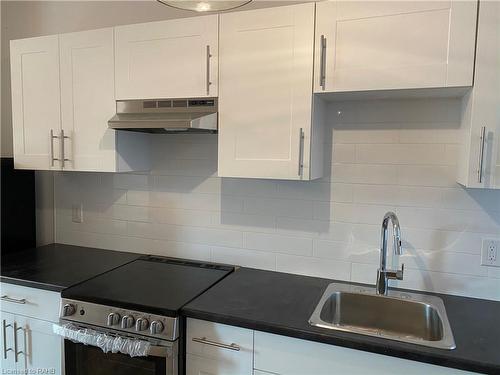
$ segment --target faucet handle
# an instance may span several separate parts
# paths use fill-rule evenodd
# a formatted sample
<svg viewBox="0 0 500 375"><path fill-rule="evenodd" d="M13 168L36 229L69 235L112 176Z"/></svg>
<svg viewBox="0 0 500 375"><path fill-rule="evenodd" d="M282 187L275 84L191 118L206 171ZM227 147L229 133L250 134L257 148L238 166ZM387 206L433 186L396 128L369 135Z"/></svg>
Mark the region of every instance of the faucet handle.
<svg viewBox="0 0 500 375"><path fill-rule="evenodd" d="M403 262L401 270L396 271L395 279L396 278L398 280L403 280L404 274L404 264Z"/></svg>
<svg viewBox="0 0 500 375"><path fill-rule="evenodd" d="M395 270L397 271L391 270L389 270L383 271L383 273L387 279L398 280L403 280L404 272L404 264L402 264L402 266L401 270Z"/></svg>

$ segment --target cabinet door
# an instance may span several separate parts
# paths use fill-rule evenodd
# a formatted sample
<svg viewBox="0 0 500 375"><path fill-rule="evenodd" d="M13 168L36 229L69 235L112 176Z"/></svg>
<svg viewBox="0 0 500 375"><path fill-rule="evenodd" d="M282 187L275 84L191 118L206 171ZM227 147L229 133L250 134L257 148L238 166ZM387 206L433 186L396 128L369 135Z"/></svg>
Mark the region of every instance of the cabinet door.
<svg viewBox="0 0 500 375"><path fill-rule="evenodd" d="M64 169L83 171L115 171L116 167L115 142L115 131L108 128L108 120L115 114L114 85L114 69L113 28L94 30L60 35L61 87L61 108L62 128L66 137L64 143L65 156L68 160L64 164Z"/></svg>
<svg viewBox="0 0 500 375"><path fill-rule="evenodd" d="M477 1L447 1L329 1L317 3L317 7L314 92L330 92L441 87L471 86L473 74Z"/></svg>
<svg viewBox="0 0 500 375"><path fill-rule="evenodd" d="M314 29L314 4L305 4L224 14L220 15L220 49L219 136L218 171L220 177L242 177L288 179L302 179L303 175L308 175L299 164L308 164L309 154L304 146L310 143L312 106L313 35Z"/></svg>
<svg viewBox="0 0 500 375"><path fill-rule="evenodd" d="M500 189L500 113L499 109L500 97L500 3L493 1L481 2L479 10L474 85L473 89L463 98L464 112L462 119L462 123L464 138L464 142L459 161L458 182L468 187L485 188L495 188Z"/></svg>
<svg viewBox="0 0 500 375"><path fill-rule="evenodd" d="M1 349L0 368L7 373L10 369L11 373L15 373L16 365L14 357L14 341L13 337L14 333L14 322L15 318L14 314L8 313L0 310L0 318L2 326Z"/></svg>
<svg viewBox="0 0 500 375"><path fill-rule="evenodd" d="M175 98L204 97L217 96L218 19L217 15L205 16L115 27L116 69L116 99Z"/></svg>
<svg viewBox="0 0 500 375"><path fill-rule="evenodd" d="M252 375L252 368L248 369L246 366L242 366L235 362L228 361L227 358L220 358L216 359L203 357L190 354L186 354L186 375Z"/></svg>
<svg viewBox="0 0 500 375"><path fill-rule="evenodd" d="M19 355L18 370L26 371L22 373L42 373L61 375L62 371L62 353L63 341L61 337L53 333L52 328L53 323L28 317L16 316L16 323L18 328L17 337L19 350L23 352Z"/></svg>
<svg viewBox="0 0 500 375"><path fill-rule="evenodd" d="M59 136L61 124L60 117L59 55L59 46L58 35L10 41L11 62L12 112L14 157L15 168L24 169L60 169L60 160L51 160L55 158L60 159L60 149L59 138L50 138L51 130L55 136Z"/></svg>
<svg viewBox="0 0 500 375"><path fill-rule="evenodd" d="M255 331L255 343L254 368L268 373L286 375L302 375L306 374L323 375L341 374L360 375L379 375L394 374L417 375L425 374L442 375L464 375L473 373L450 368L414 361L357 350L276 335Z"/></svg>
<svg viewBox="0 0 500 375"><path fill-rule="evenodd" d="M251 375L253 367L253 331L247 329L215 323L194 319L188 319L187 326L186 351L187 353L186 366L188 375Z"/></svg>

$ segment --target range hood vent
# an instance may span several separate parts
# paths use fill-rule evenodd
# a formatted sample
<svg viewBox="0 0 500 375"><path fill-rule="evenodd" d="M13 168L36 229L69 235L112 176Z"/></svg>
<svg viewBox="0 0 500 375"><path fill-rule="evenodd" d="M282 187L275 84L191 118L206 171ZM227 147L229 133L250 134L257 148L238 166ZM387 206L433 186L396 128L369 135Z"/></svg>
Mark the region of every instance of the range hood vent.
<svg viewBox="0 0 500 375"><path fill-rule="evenodd" d="M124 100L116 101L116 115L107 122L111 129L154 133L200 132L209 133L213 133L217 132L217 98L195 98L193 99L164 99L142 100Z"/></svg>

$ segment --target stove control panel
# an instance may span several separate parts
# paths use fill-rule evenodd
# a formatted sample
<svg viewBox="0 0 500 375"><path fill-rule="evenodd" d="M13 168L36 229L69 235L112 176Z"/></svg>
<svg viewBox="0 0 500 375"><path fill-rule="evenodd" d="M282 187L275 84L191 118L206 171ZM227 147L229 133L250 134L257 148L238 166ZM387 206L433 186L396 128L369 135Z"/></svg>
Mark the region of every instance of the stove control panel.
<svg viewBox="0 0 500 375"><path fill-rule="evenodd" d="M92 303L74 300L62 299L60 311L60 315L61 321L77 323L94 326L98 329L99 327L114 331L118 331L169 340L176 340L179 335L178 318L157 315L148 313Z"/></svg>

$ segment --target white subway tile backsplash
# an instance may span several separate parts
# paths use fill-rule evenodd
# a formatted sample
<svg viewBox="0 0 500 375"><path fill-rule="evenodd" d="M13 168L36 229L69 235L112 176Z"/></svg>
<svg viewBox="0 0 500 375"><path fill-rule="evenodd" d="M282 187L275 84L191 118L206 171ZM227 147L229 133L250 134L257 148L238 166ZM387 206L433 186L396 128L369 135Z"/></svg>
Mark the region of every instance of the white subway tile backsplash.
<svg viewBox="0 0 500 375"><path fill-rule="evenodd" d="M314 274L319 277L338 279L345 280L349 280L350 276L350 270L351 264L345 261L308 257L277 254L277 263L276 270L282 272L309 275Z"/></svg>
<svg viewBox="0 0 500 375"><path fill-rule="evenodd" d="M309 238L296 237L261 233L244 233L244 246L245 248L263 251L297 255L309 256L312 255L313 240Z"/></svg>
<svg viewBox="0 0 500 375"><path fill-rule="evenodd" d="M342 101L330 102L325 141L325 177L313 182L223 178L217 178L217 136L205 134L152 135L152 150L153 169L148 173L105 174L101 173L55 173L56 240L65 243L209 261L374 284L379 260L380 227L383 214L389 210L397 212L402 226L403 254L398 260L407 266L403 282L390 282L395 286L500 300L500 268L480 266L481 238L497 237L500 232L500 190L462 189L456 182L456 163L460 140L460 98ZM71 218L72 204L83 204L84 223L72 223Z"/></svg>
<svg viewBox="0 0 500 375"><path fill-rule="evenodd" d="M218 247L212 247L212 259L214 262L231 264L242 264L248 267L270 270L276 270L276 254L236 248Z"/></svg>
<svg viewBox="0 0 500 375"><path fill-rule="evenodd" d="M207 245L188 243L179 242L173 241L155 240L151 242L151 254L173 257L191 259L203 261L211 261L211 247Z"/></svg>
<svg viewBox="0 0 500 375"><path fill-rule="evenodd" d="M244 212L254 214L263 214L267 215L291 217L302 218L308 219L313 217L313 205L311 201L305 200L278 199L260 198L246 198L244 201Z"/></svg>
<svg viewBox="0 0 500 375"><path fill-rule="evenodd" d="M396 167L395 171L396 173L396 184L403 185L437 187L456 187L456 167L452 166L425 166L401 165Z"/></svg>
<svg viewBox="0 0 500 375"><path fill-rule="evenodd" d="M161 223L166 224L183 225L198 226L209 226L212 221L212 217L213 213L209 211L179 209L159 208L155 207L149 209L150 213L150 217L153 222Z"/></svg>
<svg viewBox="0 0 500 375"><path fill-rule="evenodd" d="M398 171L394 166L388 165L338 164L333 164L331 170L331 182L361 184L380 184L385 185L398 183Z"/></svg>
<svg viewBox="0 0 500 375"><path fill-rule="evenodd" d="M149 175L141 174L130 174L127 173L123 174L114 174L113 184L115 189L126 189L145 190L149 190L152 186L153 176Z"/></svg>
<svg viewBox="0 0 500 375"><path fill-rule="evenodd" d="M362 164L376 164L431 165L441 165L445 164L446 156L446 150L445 145L439 144L407 144L403 145L399 144L358 144L356 147L356 162Z"/></svg>

